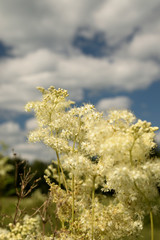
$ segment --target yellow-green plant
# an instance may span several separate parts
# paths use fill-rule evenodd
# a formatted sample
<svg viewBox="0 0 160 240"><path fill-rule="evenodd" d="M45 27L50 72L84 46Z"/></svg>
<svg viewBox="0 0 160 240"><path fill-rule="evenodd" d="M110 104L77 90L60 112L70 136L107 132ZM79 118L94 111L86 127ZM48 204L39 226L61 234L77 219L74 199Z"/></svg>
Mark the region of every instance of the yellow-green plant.
<svg viewBox="0 0 160 240"><path fill-rule="evenodd" d="M66 90L51 87L47 90L41 87L37 88L42 94L42 101L30 102L26 105L26 111L34 110L38 124L38 128L29 134L29 141L34 142L40 141L55 150L58 164L57 174L58 186L50 182L48 177L51 175L57 176L51 165L46 172L48 175L47 180L51 188L53 195L53 200L57 206L57 215L63 225L57 234L57 239L69 239L69 237L83 239L120 239L126 236L129 238L135 238L142 228L144 216L149 213L151 217L152 235L153 240L153 227L152 214L158 210L159 202L159 195L157 187L160 183L160 163L158 159L151 159L150 154L155 147L154 137L157 127L151 127L151 123L144 121L136 120L134 114L127 110L119 110L109 111L107 118L101 113L97 112L93 105L87 104L81 107L71 107L72 101L67 100L68 94ZM114 201L108 205L103 204L95 193L100 186L102 191L115 190L115 194ZM69 173L67 179L64 173L65 170ZM60 188L63 183L65 190Z"/></svg>
<svg viewBox="0 0 160 240"><path fill-rule="evenodd" d="M40 230L40 218L39 216L33 217L29 217L27 214L24 218L22 223L18 222L15 224L10 223L9 226L9 230L1 229L0 230L0 239L3 240L36 240L34 239L41 240L52 240L53 238L45 236L42 236Z"/></svg>
<svg viewBox="0 0 160 240"><path fill-rule="evenodd" d="M158 186L160 186L160 163L158 159L152 158L150 156L156 145L154 141L155 131L159 128L155 127L151 127L151 124L145 121L137 120L133 113L127 110L117 110L109 111L107 117L97 111L93 105L87 104L81 107L72 106L74 102L67 100L68 94L66 90L51 87L47 90L39 86L38 89L42 94L42 100L28 103L25 108L28 111L34 110L38 125L37 129L30 132L28 138L30 142L42 142L46 145L54 150L57 158L54 162L56 164L48 166L45 172L45 178L50 187L50 196L56 205L56 215L61 223L61 228L54 231L49 237L56 240L116 240L126 238L135 240L141 232L143 225L144 216L150 213L151 225L151 240L154 239L153 232L153 213L159 212L159 199ZM106 192L114 189L115 193L112 199L108 198ZM56 179L58 184L53 183L52 178ZM99 189L102 193L97 193Z"/></svg>

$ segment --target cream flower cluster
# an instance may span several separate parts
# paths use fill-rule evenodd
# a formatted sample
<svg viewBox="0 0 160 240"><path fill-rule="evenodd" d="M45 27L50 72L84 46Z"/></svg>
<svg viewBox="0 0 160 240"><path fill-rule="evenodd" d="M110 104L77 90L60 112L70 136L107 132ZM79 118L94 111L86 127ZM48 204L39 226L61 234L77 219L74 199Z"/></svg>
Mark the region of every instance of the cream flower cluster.
<svg viewBox="0 0 160 240"><path fill-rule="evenodd" d="M88 137L90 144L84 145L84 149L93 155L91 147L93 144L97 155L99 155L105 170L107 184L104 184L104 189L114 189L116 192L116 196L118 200L126 205L127 204L130 209L137 210L137 212L143 211L144 214L148 214L151 210L154 211L158 208L160 201L158 189L157 187L160 183L160 159L150 159L150 153L152 152L156 145L154 141L155 131L159 129L156 127L151 127L151 123L139 120L135 123L135 117L131 112L125 111L114 111L109 113L107 121L104 121L99 124L93 129L88 132Z"/></svg>
<svg viewBox="0 0 160 240"><path fill-rule="evenodd" d="M115 205L113 204L106 206L100 203L99 203L98 199L95 199L95 239L99 240L103 239L104 240L108 240L121 239L125 237L127 237L127 239L135 239L136 235L138 236L139 232L143 228L142 224L141 219L136 218L134 219L132 215L130 215L127 209L128 208L125 208L123 204L119 203ZM91 228L89 232L89 229L91 225L92 217L92 210L90 209L85 209L82 214L80 220L81 227L83 231L83 233L84 231L90 240L91 238Z"/></svg>
<svg viewBox="0 0 160 240"><path fill-rule="evenodd" d="M26 215L23 220L22 224L20 223L19 222L14 225L10 223L9 226L9 230L4 229L0 229L0 239L3 240L36 240L34 239L41 240L52 240L53 238L54 237L42 236L41 237L40 228L40 217L38 216L30 218L28 215Z"/></svg>
<svg viewBox="0 0 160 240"><path fill-rule="evenodd" d="M67 152L68 154L72 149L68 141L74 141L79 142L83 140L84 134L87 130L89 121L93 121L95 119L100 119L101 114L95 111L94 106L88 104L79 108L74 108L70 109L71 105L75 102L67 100L68 94L66 90L60 89L56 90L54 87L50 87L48 90L38 87L38 90L42 92L43 97L42 101L30 102L25 106L25 110L28 111L34 110L38 124L38 128L29 134L29 142L36 142L41 141L45 144L61 153Z"/></svg>
<svg viewBox="0 0 160 240"><path fill-rule="evenodd" d="M57 206L56 213L62 224L62 229L57 232L55 239L79 239L90 240L109 239L113 240L120 239L124 237L128 239L135 239L137 234L141 231L143 224L143 219L145 215L151 212L156 213L159 208L159 199L158 186L160 186L160 163L159 159L152 159L151 154L156 145L154 141L155 132L158 128L145 121L137 120L133 113L127 110L117 110L109 111L106 118L102 113L97 112L93 105L87 104L81 107L75 107L71 108L72 101L67 100L68 94L66 90L51 87L47 90L39 87L39 89L42 94L42 101L30 102L26 105L26 111L34 110L38 124L38 128L29 134L29 141L34 142L40 141L55 150L57 157L56 163L57 167L55 170L51 164L46 171L46 178L51 190L53 199ZM114 200L110 203L106 205L106 199L102 192L111 190L114 189L115 193ZM50 176L56 179L59 183L57 186L49 181ZM99 189L101 192L101 198L96 194ZM62 184L65 190L60 189Z"/></svg>

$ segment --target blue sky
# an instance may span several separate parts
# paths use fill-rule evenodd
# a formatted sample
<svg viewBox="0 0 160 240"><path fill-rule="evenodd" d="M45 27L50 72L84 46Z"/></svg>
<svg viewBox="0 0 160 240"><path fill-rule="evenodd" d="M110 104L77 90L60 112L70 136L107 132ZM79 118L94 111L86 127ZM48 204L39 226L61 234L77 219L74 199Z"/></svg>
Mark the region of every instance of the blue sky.
<svg viewBox="0 0 160 240"><path fill-rule="evenodd" d="M160 126L160 112L159 108L160 96L160 50L159 46L160 38L160 18L159 16L160 4L159 0L140 0L131 1L123 0L119 1L115 0L102 0L98 1L88 0L75 1L71 0L52 1L48 0L44 1L40 0L19 0L11 1L7 0L1 2L0 11L1 20L0 23L1 34L0 39L0 69L1 73L0 84L1 93L0 98L0 139L6 142L9 146L8 154L11 154L13 148L21 156L30 160L37 158L48 160L55 156L52 152L40 144L28 144L26 139L27 133L36 126L33 116L24 112L24 105L29 101L39 99L40 95L36 90L36 86L42 86L47 88L51 85L67 89L72 100L76 101L78 105L87 102L94 104L101 111L113 108L126 108L131 109L138 118L149 121L155 126ZM160 130L157 133L157 141L160 142Z"/></svg>

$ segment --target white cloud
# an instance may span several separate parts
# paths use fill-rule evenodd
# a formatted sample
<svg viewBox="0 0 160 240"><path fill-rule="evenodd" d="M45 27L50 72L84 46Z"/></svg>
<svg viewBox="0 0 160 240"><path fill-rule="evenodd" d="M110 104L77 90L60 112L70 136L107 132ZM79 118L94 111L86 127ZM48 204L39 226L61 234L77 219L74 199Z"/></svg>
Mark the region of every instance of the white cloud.
<svg viewBox="0 0 160 240"><path fill-rule="evenodd" d="M55 160L55 154L53 150L46 147L42 144L38 143L32 144L34 143L28 143L27 138L26 138L29 131L30 130L34 128L33 119L29 120L28 120L26 124L28 128L27 130L22 130L18 124L10 121L2 124L0 124L0 140L1 140L6 143L9 146L8 153L11 157L12 155L12 149L19 156L26 159L30 161L32 161L35 159L39 159L44 161L48 161L54 158Z"/></svg>
<svg viewBox="0 0 160 240"><path fill-rule="evenodd" d="M2 39L9 44L14 44L14 48L13 52L19 55L25 54L32 51L36 49L42 48L47 45L48 49L54 49L54 51L67 51L78 26L79 28L89 22L88 14L92 14L92 13L97 5L96 1L82 0L78 2L73 0L67 1L63 0L59 1L53 0L46 0L45 2L41 0L32 1L32 0L23 1L19 0L15 0L14 2L10 2L10 0L6 0L1 3L0 13L2 21L0 22L0 26Z"/></svg>
<svg viewBox="0 0 160 240"><path fill-rule="evenodd" d="M30 118L30 119L26 121L25 126L26 124L26 129L30 131L36 128L37 126L37 122L35 118Z"/></svg>
<svg viewBox="0 0 160 240"><path fill-rule="evenodd" d="M19 126L17 123L9 121L10 122L6 122L0 125L0 136L1 140L2 140L7 143L6 144L10 145L11 148L15 148L14 147L17 143L18 142L24 141L24 135Z"/></svg>
<svg viewBox="0 0 160 240"><path fill-rule="evenodd" d="M15 148L15 153L16 151L17 155L31 162L36 159L43 160L41 161L47 162L51 162L51 160L56 159L56 157L55 153L53 149L48 148L42 144L40 143L30 143L25 142L17 144Z"/></svg>
<svg viewBox="0 0 160 240"><path fill-rule="evenodd" d="M143 60L150 59L160 60L160 50L158 47L160 40L160 36L159 32L160 30L160 26L158 32L153 34L149 33L139 34L128 47L128 54L133 57L136 58Z"/></svg>
<svg viewBox="0 0 160 240"><path fill-rule="evenodd" d="M34 89L38 86L48 87L51 85L64 88L68 90L72 99L75 100L83 100L83 89L85 88L99 91L103 89L132 91L136 89L142 89L147 87L160 76L160 71L158 63L157 64L152 61L143 61L132 59L123 59L115 58L113 62L109 62L108 59L97 59L80 54L72 57L68 57L51 52L47 50L42 49L40 50L21 58L11 59L0 65L2 69L1 77L2 81L1 86L1 92L0 100L4 108L9 109L14 109L23 112L24 110L24 105L29 101L38 98L38 92Z"/></svg>
<svg viewBox="0 0 160 240"><path fill-rule="evenodd" d="M154 23L159 21L159 12L160 2L157 0L150 1L148 0L140 0L142 1L137 0L133 1L123 0L119 1L115 0L111 0L107 1L103 1L103 4L99 5L99 6L98 10L94 13L94 24L96 28L100 29L105 32L106 32L107 38L110 44L113 45L118 43L118 42L123 40L131 34L135 29L140 28L140 29L145 28L149 25L152 28L148 30L150 30L154 27L153 25Z"/></svg>
<svg viewBox="0 0 160 240"><path fill-rule="evenodd" d="M158 8L160 4L158 0L149 1L145 0L140 2L137 0L133 2L125 0L118 2L116 0L102 1L83 0L79 2L72 1L54 1L46 0L44 4L43 0L33 1L29 0L25 3L19 0L15 0L13 4L7 0L2 2L0 11L2 20L0 24L2 40L6 43L13 46L13 51L17 53L16 58L0 62L0 66L2 70L1 76L1 80L3 84L1 87L3 95L13 97L15 104L9 100L7 104L2 96L5 107L10 108L22 109L19 103L23 103L27 100L33 98L33 95L35 86L40 85L47 87L51 84L69 89L72 95L78 99L83 99L83 88L101 88L131 91L138 89L147 87L160 77L159 64L154 61L153 56L159 57L159 36L157 33L160 28ZM91 37L98 31L103 31L109 46L119 46L110 58L97 59L80 54L80 51L73 48L72 43L75 34L82 28L81 32L86 36ZM136 34L135 38L130 42L123 41L131 34L134 33L135 29L139 29ZM15 92L19 92L18 96ZM13 86L16 86L15 91Z"/></svg>
<svg viewBox="0 0 160 240"><path fill-rule="evenodd" d="M106 98L102 99L98 102L96 106L98 110L102 111L106 111L110 109L128 109L130 108L132 103L130 99L128 97L124 96L118 96L120 97L110 98Z"/></svg>
<svg viewBox="0 0 160 240"><path fill-rule="evenodd" d="M160 131L159 131L155 133L157 134L156 135L155 140L160 147Z"/></svg>
<svg viewBox="0 0 160 240"><path fill-rule="evenodd" d="M160 38L160 29L159 12L160 4L159 0L137 0L133 1L123 0L119 1L113 0L85 0L77 1L73 0L67 1L48 0L44 1L40 0L29 0L25 1L19 0L6 0L1 2L0 13L1 19L0 23L1 35L1 40L7 45L12 46L13 58L0 59L1 78L0 87L1 92L0 97L1 108L12 112L17 111L20 113L24 113L24 105L29 101L40 99L40 95L35 88L41 86L47 88L51 85L67 89L70 95L70 98L76 101L83 100L84 96L84 89L88 89L94 92L103 90L116 91L133 91L139 89L145 89L160 78L160 70L159 66L160 54L159 46ZM106 40L106 53L111 47L111 55L101 58L96 58L84 55L80 50L73 47L72 45L75 35L79 33L90 40L97 32L103 32ZM13 147L15 146L24 151L23 145L26 134L16 123L11 122L6 125L0 125L0 130L1 136ZM130 106L130 100L126 98L118 102L120 105L125 107ZM35 156L36 150L32 150L27 146L25 154L29 156ZM109 99L100 101L101 107L110 106ZM26 123L26 128L31 129L34 125L32 120ZM5 133L3 128L8 129ZM114 99L115 106L117 100ZM12 132L13 128L16 133Z"/></svg>

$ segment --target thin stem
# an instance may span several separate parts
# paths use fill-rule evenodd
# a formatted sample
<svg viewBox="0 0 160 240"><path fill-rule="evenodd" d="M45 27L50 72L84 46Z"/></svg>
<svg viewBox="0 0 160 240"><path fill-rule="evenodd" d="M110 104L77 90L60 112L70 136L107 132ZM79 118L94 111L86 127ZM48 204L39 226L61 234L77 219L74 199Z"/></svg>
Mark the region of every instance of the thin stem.
<svg viewBox="0 0 160 240"><path fill-rule="evenodd" d="M79 119L79 127L77 136L79 136L81 130L82 122L80 116ZM78 145L78 150L80 150L81 142L79 142Z"/></svg>
<svg viewBox="0 0 160 240"><path fill-rule="evenodd" d="M56 154L58 162L58 166L60 167L59 171L58 175L59 173L59 181L60 179L60 171L61 169L62 176L64 183L67 193L68 193L68 189L67 185L64 174L63 169L61 165L60 159L59 156L58 152L56 149ZM59 185L60 187L60 182Z"/></svg>
<svg viewBox="0 0 160 240"><path fill-rule="evenodd" d="M133 166L134 165L132 156L132 152L136 139L137 138L135 138L129 151L130 159L131 165Z"/></svg>
<svg viewBox="0 0 160 240"><path fill-rule="evenodd" d="M64 221L61 221L62 227L63 230L65 228Z"/></svg>
<svg viewBox="0 0 160 240"><path fill-rule="evenodd" d="M76 136L73 143L73 152L74 152L76 140Z"/></svg>
<svg viewBox="0 0 160 240"><path fill-rule="evenodd" d="M58 172L59 180L58 178L59 184L59 188L61 186L60 177L60 171L61 169L62 176L64 183L67 193L68 193L68 189L64 175L64 174L61 164L58 151L56 150L55 150L58 162ZM51 129L51 134L53 137L53 132ZM56 131L56 136L58 136L58 131Z"/></svg>
<svg viewBox="0 0 160 240"><path fill-rule="evenodd" d="M146 196L141 190L138 186L136 182L135 181L133 182L136 188L139 192L141 195L142 193L142 195L145 199L149 206L150 206L150 204L149 200Z"/></svg>
<svg viewBox="0 0 160 240"><path fill-rule="evenodd" d="M13 224L15 225L17 221L17 217L19 212L19 208L21 199L22 198L18 196L18 200L16 205L16 209L14 217Z"/></svg>
<svg viewBox="0 0 160 240"><path fill-rule="evenodd" d="M57 156L58 164L58 176L59 188L61 186L60 175L60 163L59 156ZM57 155L59 154L57 153L56 153Z"/></svg>
<svg viewBox="0 0 160 240"><path fill-rule="evenodd" d="M73 233L73 225L75 218L75 180L74 173L72 173L72 235ZM73 144L73 149L72 149L74 153L76 141L77 136L75 136Z"/></svg>
<svg viewBox="0 0 160 240"><path fill-rule="evenodd" d="M45 224L42 220L42 233L44 237L45 234Z"/></svg>
<svg viewBox="0 0 160 240"><path fill-rule="evenodd" d="M152 211L150 211L150 218L151 232L151 240L154 240L154 230L153 217Z"/></svg>
<svg viewBox="0 0 160 240"><path fill-rule="evenodd" d="M75 209L75 205L74 200L75 202L74 190L75 192L74 187L74 174L72 174L72 234L73 232L73 225L75 217L75 213L74 215Z"/></svg>
<svg viewBox="0 0 160 240"><path fill-rule="evenodd" d="M94 240L94 214L95 200L95 177L96 179L95 175L93 178L92 187L92 240Z"/></svg>
<svg viewBox="0 0 160 240"><path fill-rule="evenodd" d="M152 211L150 211L150 219L151 233L151 240L154 240L154 231L153 216ZM149 205L150 207L150 203L149 200L141 190L141 188L140 190L136 183L135 181L134 184L137 190L142 194L146 201Z"/></svg>

